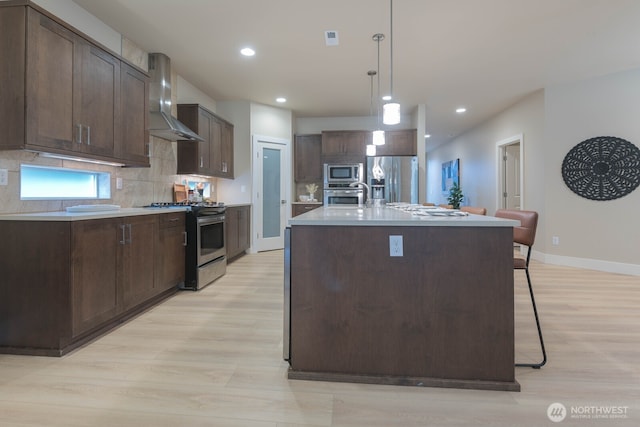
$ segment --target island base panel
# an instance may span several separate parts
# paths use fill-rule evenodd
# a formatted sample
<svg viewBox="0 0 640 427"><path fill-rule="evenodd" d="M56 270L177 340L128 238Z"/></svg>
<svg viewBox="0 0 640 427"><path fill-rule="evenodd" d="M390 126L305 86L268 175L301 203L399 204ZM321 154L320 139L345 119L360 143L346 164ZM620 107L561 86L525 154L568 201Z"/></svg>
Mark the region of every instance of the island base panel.
<svg viewBox="0 0 640 427"><path fill-rule="evenodd" d="M288 379L299 380L338 382L403 386L448 388L467 389L501 391L509 391L520 392L520 385L517 381L507 382L475 380L461 380L421 377L408 377L386 376L364 375L355 375L334 373L318 372L296 371L290 368L288 372Z"/></svg>
<svg viewBox="0 0 640 427"><path fill-rule="evenodd" d="M412 377L431 384L465 384L485 388L486 384L497 383L509 388L515 385L512 227L386 227L304 226L292 226L291 243L291 378L306 374L313 377L354 378L401 383ZM403 237L403 257L390 257L389 240L391 235Z"/></svg>

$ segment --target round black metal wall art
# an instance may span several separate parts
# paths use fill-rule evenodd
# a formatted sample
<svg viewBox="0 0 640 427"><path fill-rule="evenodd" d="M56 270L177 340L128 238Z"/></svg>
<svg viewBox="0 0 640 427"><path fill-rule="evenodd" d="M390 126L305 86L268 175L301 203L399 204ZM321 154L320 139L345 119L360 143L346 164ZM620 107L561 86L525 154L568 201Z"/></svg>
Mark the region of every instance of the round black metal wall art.
<svg viewBox="0 0 640 427"><path fill-rule="evenodd" d="M567 186L575 193L584 198L601 201L617 199L634 191L640 184L640 149L630 142L621 138L606 136L600 136L585 140L573 147L565 157L562 164L562 177Z"/></svg>

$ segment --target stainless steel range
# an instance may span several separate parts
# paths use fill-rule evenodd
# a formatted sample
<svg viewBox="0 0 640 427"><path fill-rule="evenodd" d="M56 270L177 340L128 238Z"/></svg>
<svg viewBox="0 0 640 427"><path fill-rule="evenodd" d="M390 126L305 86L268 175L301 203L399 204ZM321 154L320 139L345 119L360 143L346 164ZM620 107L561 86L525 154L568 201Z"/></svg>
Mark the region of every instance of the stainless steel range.
<svg viewBox="0 0 640 427"><path fill-rule="evenodd" d="M198 290L211 283L226 273L227 262L225 240L225 206L221 203L153 203L147 207L154 208L187 206L186 223L187 242L185 253L185 281L183 289L192 290Z"/></svg>
<svg viewBox="0 0 640 427"><path fill-rule="evenodd" d="M209 284L226 273L226 267L227 263L225 241L225 206L194 205L187 214L186 222L187 240L185 264L185 289L197 290Z"/></svg>

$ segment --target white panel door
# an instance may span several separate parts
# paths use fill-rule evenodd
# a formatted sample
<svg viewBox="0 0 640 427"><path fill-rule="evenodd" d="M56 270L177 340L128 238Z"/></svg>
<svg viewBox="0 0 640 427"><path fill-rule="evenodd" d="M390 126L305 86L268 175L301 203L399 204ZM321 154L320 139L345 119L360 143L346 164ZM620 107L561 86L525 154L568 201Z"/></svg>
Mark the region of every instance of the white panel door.
<svg viewBox="0 0 640 427"><path fill-rule="evenodd" d="M264 251L284 248L284 230L290 208L289 191L290 172L289 157L289 149L287 141L271 138L254 136L254 173L253 177L255 222L254 223L255 237L254 242L256 251Z"/></svg>

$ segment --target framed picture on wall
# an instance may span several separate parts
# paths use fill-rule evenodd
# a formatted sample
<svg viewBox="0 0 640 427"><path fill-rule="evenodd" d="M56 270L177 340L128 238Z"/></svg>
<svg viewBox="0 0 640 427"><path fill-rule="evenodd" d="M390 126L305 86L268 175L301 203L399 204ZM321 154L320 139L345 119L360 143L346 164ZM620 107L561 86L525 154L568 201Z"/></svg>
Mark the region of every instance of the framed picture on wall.
<svg viewBox="0 0 640 427"><path fill-rule="evenodd" d="M442 192L448 194L449 194L450 189L456 182L459 186L459 178L460 180L459 171L459 159L457 159L442 163Z"/></svg>

